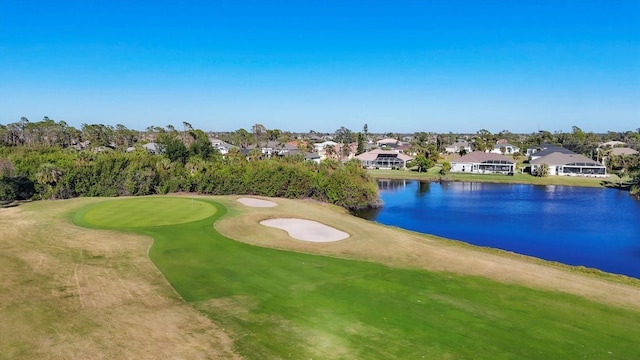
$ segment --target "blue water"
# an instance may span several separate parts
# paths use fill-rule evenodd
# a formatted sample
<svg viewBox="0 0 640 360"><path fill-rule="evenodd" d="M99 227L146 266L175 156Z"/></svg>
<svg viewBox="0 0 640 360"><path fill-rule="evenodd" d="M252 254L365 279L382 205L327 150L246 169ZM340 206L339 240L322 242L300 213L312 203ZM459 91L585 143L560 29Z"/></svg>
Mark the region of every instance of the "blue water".
<svg viewBox="0 0 640 360"><path fill-rule="evenodd" d="M462 182L434 183L405 180L380 180L380 196L384 203L383 208L359 214L363 217L385 224L462 241L477 245L496 248L572 265L579 265L640 278L640 201L633 199L627 192L611 189L511 184L469 183Z"/></svg>

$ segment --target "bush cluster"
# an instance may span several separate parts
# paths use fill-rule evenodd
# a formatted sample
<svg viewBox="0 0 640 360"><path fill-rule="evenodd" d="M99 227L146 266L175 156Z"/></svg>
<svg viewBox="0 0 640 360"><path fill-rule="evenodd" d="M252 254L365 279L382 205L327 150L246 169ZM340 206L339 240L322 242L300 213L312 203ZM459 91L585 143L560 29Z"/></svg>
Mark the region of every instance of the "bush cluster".
<svg viewBox="0 0 640 360"><path fill-rule="evenodd" d="M306 162L299 158L282 158L260 159L248 161L240 154L223 158L218 155L204 159L199 156L192 156L184 161L171 161L168 157L137 151L130 153L111 151L100 153L82 152L58 149L6 148L0 152L0 201L10 201L18 199L62 199L85 196L130 196L188 192L217 195L237 194L292 198L309 198L331 203L350 209L355 209L376 206L379 202L376 182L368 176L357 161L343 164L333 161L327 161L320 164Z"/></svg>

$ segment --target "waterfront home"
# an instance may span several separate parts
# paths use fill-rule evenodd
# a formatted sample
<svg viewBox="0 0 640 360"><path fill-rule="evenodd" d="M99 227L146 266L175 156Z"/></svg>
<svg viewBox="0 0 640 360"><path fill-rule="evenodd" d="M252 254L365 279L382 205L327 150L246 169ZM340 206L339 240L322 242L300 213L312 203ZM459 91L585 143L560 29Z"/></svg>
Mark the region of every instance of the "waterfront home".
<svg viewBox="0 0 640 360"><path fill-rule="evenodd" d="M364 168L377 169L375 168L384 169L394 169L392 168L402 169L406 168L408 162L414 159L408 155L390 150L375 149L356 156L354 157L359 160Z"/></svg>
<svg viewBox="0 0 640 360"><path fill-rule="evenodd" d="M483 174L499 173L506 174L513 174L515 169L515 162L513 159L500 154L481 152L483 151L474 151L459 158L452 162L451 163L451 172Z"/></svg>
<svg viewBox="0 0 640 360"><path fill-rule="evenodd" d="M566 176L602 177L607 177L606 167L600 163L577 153L569 152L554 152L540 156L530 161L531 167L531 174L536 175L538 171L543 164L547 165L549 169L549 175Z"/></svg>

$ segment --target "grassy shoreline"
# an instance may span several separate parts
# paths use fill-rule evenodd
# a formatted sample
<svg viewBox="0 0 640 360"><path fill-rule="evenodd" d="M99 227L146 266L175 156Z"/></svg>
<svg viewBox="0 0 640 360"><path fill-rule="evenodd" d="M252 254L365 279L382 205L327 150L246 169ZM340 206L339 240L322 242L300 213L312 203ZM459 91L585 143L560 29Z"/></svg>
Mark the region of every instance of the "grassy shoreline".
<svg viewBox="0 0 640 360"><path fill-rule="evenodd" d="M559 176L537 177L526 174L517 173L512 176L496 174L476 174L450 173L444 176L439 173L441 166L436 166L426 171L421 173L411 170L368 170L367 173L375 179L419 180L426 181L483 182L514 184L547 185L570 186L593 187L599 187L603 188L610 184L617 182L619 178L615 175L611 174L610 178L593 178L579 177Z"/></svg>

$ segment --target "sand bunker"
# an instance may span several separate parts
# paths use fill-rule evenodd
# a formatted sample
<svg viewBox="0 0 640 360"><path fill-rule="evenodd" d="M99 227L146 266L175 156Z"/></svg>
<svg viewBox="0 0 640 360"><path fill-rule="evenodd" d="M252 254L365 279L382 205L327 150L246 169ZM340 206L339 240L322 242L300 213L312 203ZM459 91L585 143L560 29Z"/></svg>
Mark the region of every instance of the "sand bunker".
<svg viewBox="0 0 640 360"><path fill-rule="evenodd" d="M253 207L274 207L278 205L278 204L272 201L258 199L256 198L243 197L236 200L246 206Z"/></svg>
<svg viewBox="0 0 640 360"><path fill-rule="evenodd" d="M336 229L315 221L299 219L285 218L280 218L276 219L270 219L261 221L260 224L284 230L293 238L300 240L314 242L330 242L343 240L349 237L348 233Z"/></svg>

